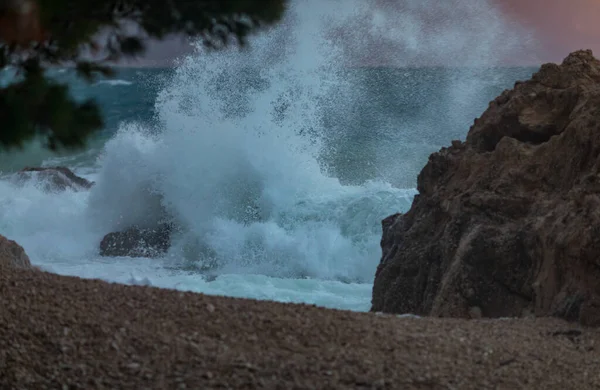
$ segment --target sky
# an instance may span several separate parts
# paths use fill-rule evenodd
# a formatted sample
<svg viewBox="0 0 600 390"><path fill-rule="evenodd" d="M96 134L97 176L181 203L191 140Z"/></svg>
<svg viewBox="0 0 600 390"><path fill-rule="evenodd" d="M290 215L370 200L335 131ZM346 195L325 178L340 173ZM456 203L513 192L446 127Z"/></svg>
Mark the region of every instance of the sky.
<svg viewBox="0 0 600 390"><path fill-rule="evenodd" d="M511 30L518 28L526 32L528 43L501 60L503 65L538 65L545 62L560 62L569 52L580 49L592 49L596 55L600 57L600 0L490 0L510 26ZM161 42L151 42L144 57L137 61L132 65L151 66L170 66L176 58L191 52L190 45L179 37ZM402 66L393 60L402 50L401 44L390 38L383 42L380 42L375 55L371 49L364 61L358 53L353 65L374 66ZM465 23L466 18L477 18L477 11L471 12L467 10L465 17L453 10L443 17L448 25ZM366 0L376 4L396 7L396 13L388 11L388 15L402 15L401 4L410 0ZM423 64L448 61L443 56L433 59L427 57L433 50L429 47L421 51L421 58L415 58L415 64ZM422 24L437 23L435 18L424 17ZM477 4L477 0L464 0L465 7L477 8L466 4ZM462 54L458 53L451 58L463 58ZM472 40L480 39L473 32ZM359 48L355 48L357 53L366 52ZM502 45L500 35L497 44ZM399 24L397 17L393 25ZM355 44L355 40L349 39Z"/></svg>
<svg viewBox="0 0 600 390"><path fill-rule="evenodd" d="M538 42L537 50L541 59L545 62L555 62L559 61L572 51L580 49L593 49L595 56L600 56L600 0L495 0L498 5L507 17L514 20L531 29Z"/></svg>

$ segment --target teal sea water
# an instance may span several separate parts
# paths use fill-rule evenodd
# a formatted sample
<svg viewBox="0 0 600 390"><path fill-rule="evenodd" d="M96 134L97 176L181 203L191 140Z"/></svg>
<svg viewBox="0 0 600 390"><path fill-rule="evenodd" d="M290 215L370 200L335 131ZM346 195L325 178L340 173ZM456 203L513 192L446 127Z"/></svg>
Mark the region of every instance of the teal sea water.
<svg viewBox="0 0 600 390"><path fill-rule="evenodd" d="M95 97L105 114L106 126L82 152L52 155L34 142L19 152L0 154L0 233L22 244L34 264L53 272L131 284L143 284L214 294L307 303L360 311L369 309L372 283L379 259L380 221L392 213L407 211L416 192L416 177L431 153L455 139L464 139L470 125L486 108L489 101L518 80L527 79L536 69L483 66L456 68L433 67L349 68L340 65L335 51L318 52L298 42L293 51L283 53L274 42L280 38L276 30L256 39L256 47L276 50L227 51L220 54L198 52L171 69L120 69L116 77L89 85L76 80L69 69L52 69L52 76L71 84L77 98ZM179 227L169 251L162 259L103 258L98 255L98 244L105 234L134 224L151 226L167 216ZM38 182L16 183L11 174L26 165L65 165L97 184L88 192L47 193Z"/></svg>

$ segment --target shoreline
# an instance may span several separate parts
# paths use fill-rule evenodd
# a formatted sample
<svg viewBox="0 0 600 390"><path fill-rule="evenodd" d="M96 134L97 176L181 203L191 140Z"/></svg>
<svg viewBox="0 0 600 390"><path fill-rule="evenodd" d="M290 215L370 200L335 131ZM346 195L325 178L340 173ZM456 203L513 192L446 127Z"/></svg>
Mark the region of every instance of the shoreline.
<svg viewBox="0 0 600 390"><path fill-rule="evenodd" d="M408 388L458 388L462 389L503 388L598 388L600 381L597 363L600 357L600 329L585 328L554 318L476 320L402 317L328 309L308 305L223 297L144 286L132 286L30 270L0 267L0 387L5 388L234 388Z"/></svg>

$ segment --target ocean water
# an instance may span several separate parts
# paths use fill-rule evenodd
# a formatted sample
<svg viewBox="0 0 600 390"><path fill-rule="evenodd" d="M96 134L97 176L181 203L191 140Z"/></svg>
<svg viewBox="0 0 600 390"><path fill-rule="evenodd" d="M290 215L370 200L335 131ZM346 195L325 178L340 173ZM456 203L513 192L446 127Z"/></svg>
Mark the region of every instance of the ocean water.
<svg viewBox="0 0 600 390"><path fill-rule="evenodd" d="M317 304L322 306L361 311L369 310L373 277L380 257L381 219L408 209L415 194L416 177L429 155L454 139L463 139L474 119L484 111L489 101L518 80L529 78L535 68L498 67L490 60L463 67L360 67L344 65L340 45L314 33L323 30L322 22L311 9L296 6L281 26L256 37L252 49L207 53L201 48L169 69L120 69L116 78L89 85L75 79L70 69L52 69L52 76L71 84L75 97L95 97L105 114L106 126L83 151L52 154L34 142L21 151L0 154L0 233L22 244L34 264L54 273L132 284L142 284L221 295ZM152 226L167 217L178 227L168 253L161 259L99 257L99 242L105 234L133 225ZM66 166L97 184L89 191L45 192L39 182L16 183L12 173L26 165ZM480 49L493 58L487 46Z"/></svg>

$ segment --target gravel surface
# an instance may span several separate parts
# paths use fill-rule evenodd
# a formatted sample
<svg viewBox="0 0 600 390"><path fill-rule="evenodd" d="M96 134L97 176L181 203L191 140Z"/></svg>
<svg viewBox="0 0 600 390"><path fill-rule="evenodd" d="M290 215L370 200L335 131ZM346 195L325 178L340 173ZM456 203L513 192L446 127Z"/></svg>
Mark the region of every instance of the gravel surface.
<svg viewBox="0 0 600 390"><path fill-rule="evenodd" d="M127 286L33 271L0 267L0 389L214 389L510 389L600 389L600 330L583 328L557 319L477 320L398 318L393 316L330 310L309 306L209 296L148 287Z"/></svg>

